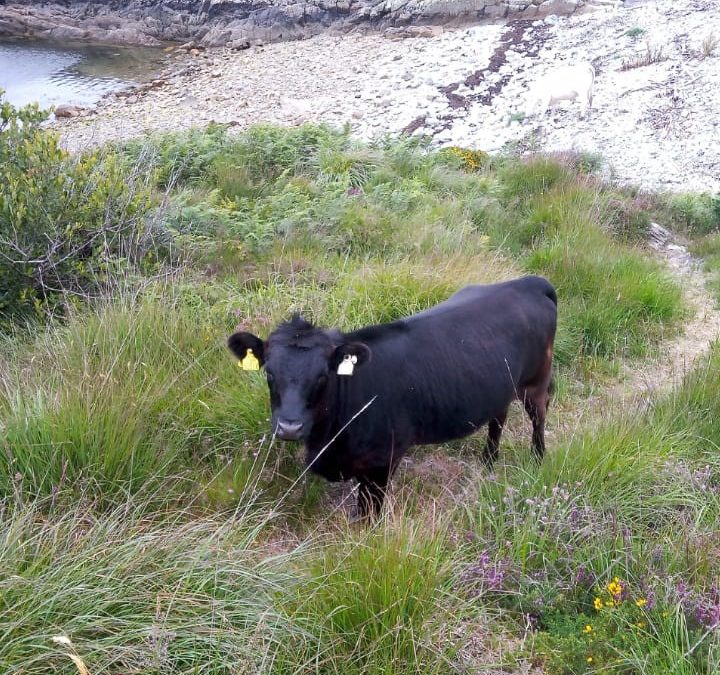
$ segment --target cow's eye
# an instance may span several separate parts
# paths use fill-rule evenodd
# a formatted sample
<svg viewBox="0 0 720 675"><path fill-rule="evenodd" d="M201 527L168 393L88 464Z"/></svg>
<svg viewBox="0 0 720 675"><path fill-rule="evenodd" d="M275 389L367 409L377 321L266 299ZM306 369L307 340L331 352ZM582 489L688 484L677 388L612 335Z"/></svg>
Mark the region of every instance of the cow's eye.
<svg viewBox="0 0 720 675"><path fill-rule="evenodd" d="M316 381L316 387L320 387L324 386L327 381L327 376L323 374L318 377Z"/></svg>

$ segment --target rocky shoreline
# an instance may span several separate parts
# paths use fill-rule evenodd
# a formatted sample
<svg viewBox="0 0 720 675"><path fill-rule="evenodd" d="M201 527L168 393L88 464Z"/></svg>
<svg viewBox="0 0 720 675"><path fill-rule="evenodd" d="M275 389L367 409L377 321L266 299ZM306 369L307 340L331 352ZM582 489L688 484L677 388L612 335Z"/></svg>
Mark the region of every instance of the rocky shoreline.
<svg viewBox="0 0 720 675"><path fill-rule="evenodd" d="M531 22L513 22L450 30L411 40L392 40L380 35L322 35L305 41L280 43L242 50L189 48L176 52L165 75L136 90L106 98L94 111L56 123L66 146L77 149L114 139L127 138L155 130L178 130L218 121L240 130L259 121L293 125L308 121L350 126L354 135L365 140L402 132L429 135L437 145L459 145L494 152L506 149L558 151L577 150L598 153L606 159L608 174L620 181L650 189L720 191L720 46L711 44L720 37L720 10L712 0L675 0L671 3L647 2L633 9L609 10ZM541 118L524 118L524 100L531 83L560 62L579 59L590 59L597 69L594 108L587 119L581 119L572 103L553 109ZM627 68L654 49L659 55L657 62Z"/></svg>
<svg viewBox="0 0 720 675"><path fill-rule="evenodd" d="M351 31L386 31L390 34L416 36L420 26L456 26L500 19L536 19L551 15L569 15L587 6L610 3L614 0L127 0L70 0L62 3L30 0L0 0L0 37L21 36L43 39L154 46L167 42L192 40L205 47L226 46L236 48L293 39L306 38L330 31L340 33Z"/></svg>

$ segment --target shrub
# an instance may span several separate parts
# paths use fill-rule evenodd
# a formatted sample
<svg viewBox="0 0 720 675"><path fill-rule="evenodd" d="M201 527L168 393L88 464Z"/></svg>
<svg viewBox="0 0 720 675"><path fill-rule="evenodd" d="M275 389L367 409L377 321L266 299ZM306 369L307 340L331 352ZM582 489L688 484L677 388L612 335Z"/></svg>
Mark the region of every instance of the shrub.
<svg viewBox="0 0 720 675"><path fill-rule="evenodd" d="M676 226L694 235L701 235L716 231L720 228L720 195L715 196L706 193L702 194L683 194L670 197L668 203L668 208Z"/></svg>
<svg viewBox="0 0 720 675"><path fill-rule="evenodd" d="M609 360L620 354L640 356L648 345L648 331L656 335L680 313L681 299L678 288L665 274L657 263L619 244L617 239L632 239L639 236L647 222L645 213L628 199L606 188L593 176L578 175L567 166L549 158L543 157L521 162L506 160L499 172L502 212L491 214L486 221L477 223L489 234L491 243L519 257L526 270L549 277L558 290L561 310L556 352L559 363L569 365L584 356Z"/></svg>
<svg viewBox="0 0 720 675"><path fill-rule="evenodd" d="M440 151L438 155L442 158L446 158L454 164L459 166L469 172L475 172L488 165L490 159L488 154L482 151L475 150L451 146Z"/></svg>
<svg viewBox="0 0 720 675"><path fill-rule="evenodd" d="M58 137L41 126L48 114L32 106L17 109L3 102L0 116L0 329L8 327L11 320L37 313L53 313L63 305L96 290L117 276L151 260L156 234L143 219L150 205L148 186L139 172L128 173L114 153L97 151L71 158L58 144Z"/></svg>
<svg viewBox="0 0 720 675"><path fill-rule="evenodd" d="M234 165L243 168L251 180L271 182L285 174L292 175L306 174L316 177L320 171L319 156L322 150L330 148L339 149L346 148L349 142L347 133L333 130L327 126L307 125L288 129L270 125L257 125L249 129L230 143L223 153L223 157Z"/></svg>
<svg viewBox="0 0 720 675"><path fill-rule="evenodd" d="M617 239L624 241L636 243L646 241L651 221L650 206L641 196L634 199L628 198L624 199L611 196L607 200L605 205L607 226Z"/></svg>

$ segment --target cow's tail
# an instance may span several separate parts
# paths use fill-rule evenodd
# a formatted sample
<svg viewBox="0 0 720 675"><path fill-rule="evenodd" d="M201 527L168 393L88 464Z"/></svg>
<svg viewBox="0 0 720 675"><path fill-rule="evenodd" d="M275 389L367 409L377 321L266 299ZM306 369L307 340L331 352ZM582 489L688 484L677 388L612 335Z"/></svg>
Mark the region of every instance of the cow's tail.
<svg viewBox="0 0 720 675"><path fill-rule="evenodd" d="M558 302L557 293L554 287L550 282L546 280L545 294L553 303L557 307ZM556 388L555 383L555 375L552 369L552 363L550 366L551 369L550 378L548 385L548 406L550 400L553 396ZM551 353L551 359L552 357L552 351Z"/></svg>
<svg viewBox="0 0 720 675"><path fill-rule="evenodd" d="M554 396L556 389L554 372L551 372L549 383L548 382L547 394L546 414L550 407L550 404Z"/></svg>

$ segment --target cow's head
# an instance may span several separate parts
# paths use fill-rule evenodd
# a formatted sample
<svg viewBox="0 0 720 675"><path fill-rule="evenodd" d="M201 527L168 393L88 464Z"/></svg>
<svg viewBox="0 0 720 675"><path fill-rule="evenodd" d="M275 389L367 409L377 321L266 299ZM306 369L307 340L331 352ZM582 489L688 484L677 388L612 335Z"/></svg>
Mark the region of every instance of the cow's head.
<svg viewBox="0 0 720 675"><path fill-rule="evenodd" d="M264 367L269 388L272 414L271 422L273 431L283 440L295 440L307 438L311 430L316 412L326 401L331 392L335 390L336 378L352 376L352 372L370 359L371 351L365 343L344 341L340 332L318 329L296 314L291 321L282 324L264 341L251 333L237 332L228 339L228 347L242 362L250 356L250 363Z"/></svg>

